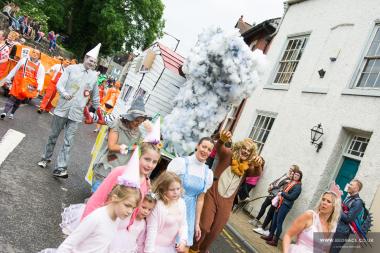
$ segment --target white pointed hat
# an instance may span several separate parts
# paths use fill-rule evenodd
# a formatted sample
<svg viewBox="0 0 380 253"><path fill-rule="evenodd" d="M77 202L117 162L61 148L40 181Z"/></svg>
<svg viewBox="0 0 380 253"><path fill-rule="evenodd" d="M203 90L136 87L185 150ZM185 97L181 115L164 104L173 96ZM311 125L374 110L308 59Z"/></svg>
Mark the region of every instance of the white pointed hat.
<svg viewBox="0 0 380 253"><path fill-rule="evenodd" d="M139 158L140 148L137 146L129 161L125 167L122 175L118 177L117 181L119 185L123 185L129 187L140 188L140 179Z"/></svg>
<svg viewBox="0 0 380 253"><path fill-rule="evenodd" d="M153 125L152 129L146 136L143 141L143 142L147 142L155 144L158 144L160 141L160 117L158 117Z"/></svg>
<svg viewBox="0 0 380 253"><path fill-rule="evenodd" d="M94 58L97 59L98 57L101 45L101 43L97 43L99 44L88 52L87 51L86 55Z"/></svg>

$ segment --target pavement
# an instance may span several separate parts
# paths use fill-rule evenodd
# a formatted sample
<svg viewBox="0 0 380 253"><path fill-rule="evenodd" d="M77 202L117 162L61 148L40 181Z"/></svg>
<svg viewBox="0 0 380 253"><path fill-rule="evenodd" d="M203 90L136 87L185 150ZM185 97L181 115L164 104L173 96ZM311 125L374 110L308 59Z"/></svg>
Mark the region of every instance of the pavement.
<svg viewBox="0 0 380 253"><path fill-rule="evenodd" d="M41 114L36 113L38 100L34 100L31 105L26 104L21 106L15 114L14 120L6 119L0 121L0 148L2 138L11 129L26 134L21 142L11 151L4 161L0 161L0 253L26 253L37 252L45 248L55 248L65 239L59 226L63 208L73 203L81 203L90 196L90 187L84 180L90 159L90 153L97 134L91 132L96 125L81 125L77 133L72 150L69 166L69 179L57 179L52 176L51 171L54 166L57 153L64 142L62 136L58 139L52 162L48 168L43 169L37 166L50 132L51 115L47 113ZM246 247L227 227L219 236L210 249L210 253L252 253L251 249ZM6 98L0 95L0 110L2 111Z"/></svg>
<svg viewBox="0 0 380 253"><path fill-rule="evenodd" d="M232 213L230 217L228 222L227 227L230 227L234 234L245 247L250 248L252 252L265 253L282 253L282 241L279 241L279 244L277 248L269 245L262 239L259 237L262 236L252 231L254 227L247 222L254 217L249 215L246 211L242 210L236 213Z"/></svg>

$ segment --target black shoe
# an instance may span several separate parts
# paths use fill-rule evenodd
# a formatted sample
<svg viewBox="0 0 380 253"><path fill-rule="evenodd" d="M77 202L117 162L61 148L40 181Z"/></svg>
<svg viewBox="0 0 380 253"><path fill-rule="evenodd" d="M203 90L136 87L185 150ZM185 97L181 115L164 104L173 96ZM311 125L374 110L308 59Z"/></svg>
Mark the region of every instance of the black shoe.
<svg viewBox="0 0 380 253"><path fill-rule="evenodd" d="M3 119L6 117L6 113L1 113L0 118Z"/></svg>
<svg viewBox="0 0 380 253"><path fill-rule="evenodd" d="M55 169L53 172L53 176L61 178L68 178L68 173L66 169Z"/></svg>
<svg viewBox="0 0 380 253"><path fill-rule="evenodd" d="M37 111L37 113L41 114L43 111L40 107Z"/></svg>

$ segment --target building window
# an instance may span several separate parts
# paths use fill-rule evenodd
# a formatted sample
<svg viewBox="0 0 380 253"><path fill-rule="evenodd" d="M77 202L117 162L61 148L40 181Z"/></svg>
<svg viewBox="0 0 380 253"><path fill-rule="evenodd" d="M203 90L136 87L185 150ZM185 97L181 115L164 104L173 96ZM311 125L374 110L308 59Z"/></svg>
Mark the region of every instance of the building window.
<svg viewBox="0 0 380 253"><path fill-rule="evenodd" d="M353 136L348 145L347 148L346 152L348 155L357 157L362 158L366 149L370 139L365 137L357 136Z"/></svg>
<svg viewBox="0 0 380 253"><path fill-rule="evenodd" d="M124 87L124 92L122 96L122 100L125 101L127 101L131 94L133 89L132 86L131 86L127 84L126 85L125 89Z"/></svg>
<svg viewBox="0 0 380 253"><path fill-rule="evenodd" d="M380 25L375 28L375 34L371 44L362 62L360 72L356 85L357 88L380 88L380 31Z"/></svg>
<svg viewBox="0 0 380 253"><path fill-rule="evenodd" d="M225 122L223 127L222 125L222 129L225 130L231 131L236 118L237 118L238 110L238 106L232 106L231 110L229 112L226 117Z"/></svg>
<svg viewBox="0 0 380 253"><path fill-rule="evenodd" d="M259 114L258 115L255 121L253 128L249 137L253 139L256 143L258 148L258 151L260 154L268 137L274 122L275 118L267 115Z"/></svg>
<svg viewBox="0 0 380 253"><path fill-rule="evenodd" d="M288 39L286 48L282 55L280 60L276 71L276 75L274 81L275 84L287 84L291 82L292 78L303 53L305 47L308 39L308 35L303 36L293 37Z"/></svg>
<svg viewBox="0 0 380 253"><path fill-rule="evenodd" d="M146 94L146 91L140 87L139 87L135 93L134 96L134 98L141 96L144 98Z"/></svg>

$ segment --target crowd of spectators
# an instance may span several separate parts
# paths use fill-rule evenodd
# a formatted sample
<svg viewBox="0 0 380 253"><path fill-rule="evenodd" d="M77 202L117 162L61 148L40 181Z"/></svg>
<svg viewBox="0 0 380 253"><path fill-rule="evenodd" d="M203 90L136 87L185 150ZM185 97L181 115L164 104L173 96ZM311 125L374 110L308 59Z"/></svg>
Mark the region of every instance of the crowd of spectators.
<svg viewBox="0 0 380 253"><path fill-rule="evenodd" d="M11 2L12 3L6 3L1 12L8 17L9 21L9 29L19 32L24 38L28 39L33 40L37 43L41 42L45 35L41 28L41 24L37 21L32 19L33 17L26 15L18 15L19 11L20 11L20 7L15 4ZM56 41L58 36L54 31L50 31L47 36L47 38L49 41L49 51L51 52L56 49Z"/></svg>

